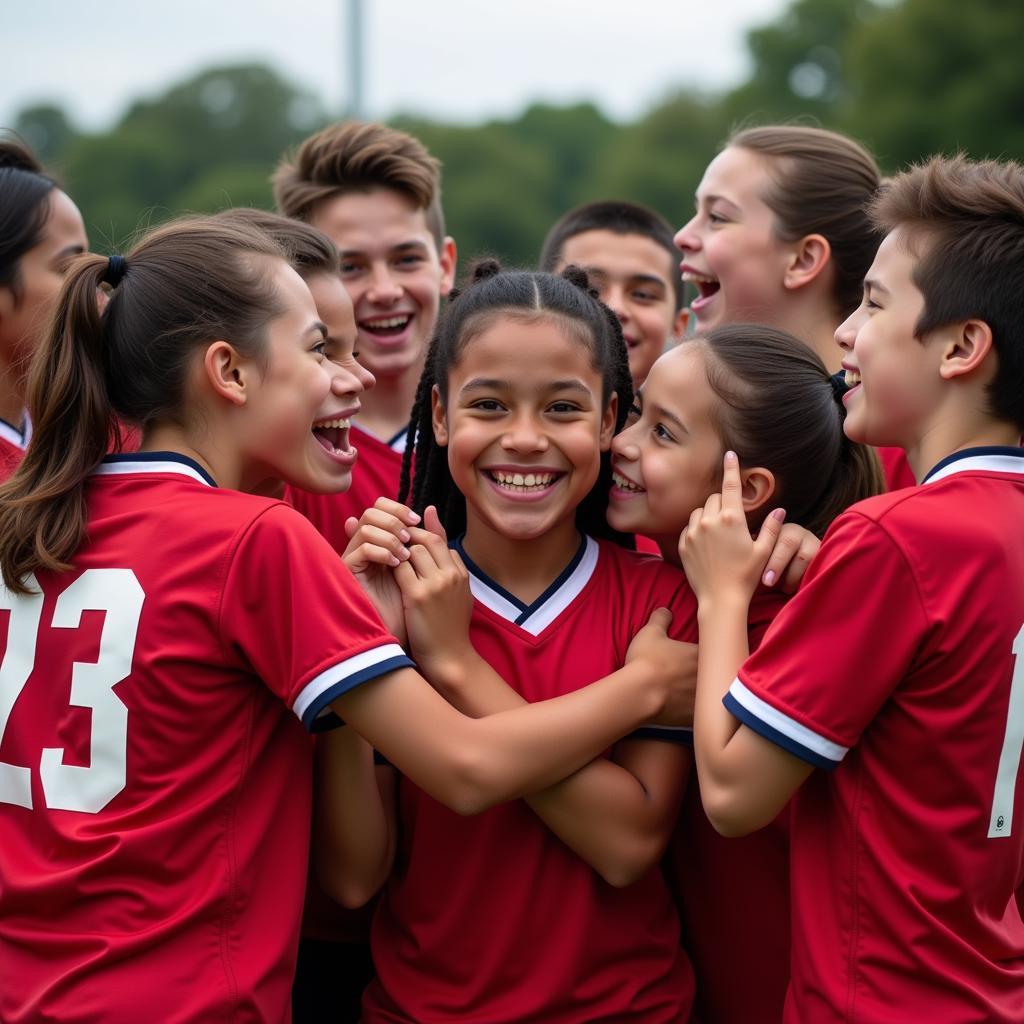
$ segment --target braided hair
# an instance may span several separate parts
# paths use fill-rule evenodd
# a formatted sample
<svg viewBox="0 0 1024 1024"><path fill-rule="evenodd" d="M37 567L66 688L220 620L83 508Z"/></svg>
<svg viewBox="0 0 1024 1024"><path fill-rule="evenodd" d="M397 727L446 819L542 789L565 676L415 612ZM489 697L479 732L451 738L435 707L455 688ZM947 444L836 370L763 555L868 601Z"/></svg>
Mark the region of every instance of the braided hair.
<svg viewBox="0 0 1024 1024"><path fill-rule="evenodd" d="M571 265L558 274L502 269L495 259L479 260L470 271L470 283L464 290L453 290L429 348L415 398L410 423L410 443L403 458L398 497L421 514L428 505L435 504L450 537L466 531L466 500L452 481L445 448L435 441L432 424L432 393L435 385L447 406L449 372L469 342L507 315L546 316L564 324L590 348L593 367L602 373L602 402L606 408L613 395L618 395L615 431L622 429L632 404L633 392L626 347L618 317L600 301L582 269ZM597 481L577 509L576 520L579 530L592 536L612 539L626 547L632 540L609 527L606 520L607 496L611 486L610 453L603 453Z"/></svg>

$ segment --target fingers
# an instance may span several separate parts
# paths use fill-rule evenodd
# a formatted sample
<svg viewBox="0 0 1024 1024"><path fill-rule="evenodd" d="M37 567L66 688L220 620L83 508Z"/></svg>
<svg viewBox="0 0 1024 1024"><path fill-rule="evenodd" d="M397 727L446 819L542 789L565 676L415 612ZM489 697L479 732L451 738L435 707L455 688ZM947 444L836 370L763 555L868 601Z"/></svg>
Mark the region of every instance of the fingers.
<svg viewBox="0 0 1024 1024"><path fill-rule="evenodd" d="M412 526L419 525L421 519L419 515L406 505L392 499L379 497L374 504L373 509L380 511L399 519L405 524Z"/></svg>
<svg viewBox="0 0 1024 1024"><path fill-rule="evenodd" d="M738 458L735 452L727 451L724 456L723 467L723 479L721 495L722 507L733 509L743 513L742 496L742 486Z"/></svg>
<svg viewBox="0 0 1024 1024"><path fill-rule="evenodd" d="M777 508L766 517L754 541L754 554L766 563L762 578L766 585L770 585L778 575L779 569L772 567L772 558L777 549L783 522L785 518L785 509ZM773 574L769 582L769 573Z"/></svg>
<svg viewBox="0 0 1024 1024"><path fill-rule="evenodd" d="M349 547L345 553L346 560L360 552L366 553L382 549L395 559L395 563L409 558L409 550L406 544L411 537L403 528L398 536L389 529L363 524L351 538ZM369 561L380 562L379 558L371 557Z"/></svg>
<svg viewBox="0 0 1024 1024"><path fill-rule="evenodd" d="M671 626L673 619L672 613L668 608L660 607L653 610L646 625L655 627L666 633Z"/></svg>
<svg viewBox="0 0 1024 1024"><path fill-rule="evenodd" d="M437 536L447 544L447 536L438 514L436 506L431 505L425 509L424 520L424 528Z"/></svg>
<svg viewBox="0 0 1024 1024"><path fill-rule="evenodd" d="M792 594L796 592L810 564L816 555L821 545L821 540L808 531L791 524L793 529L800 530L801 539L798 549L786 568L781 585L784 592Z"/></svg>
<svg viewBox="0 0 1024 1024"><path fill-rule="evenodd" d="M344 525L344 529L347 540L351 540L358 529L360 524L358 518L351 516L346 519Z"/></svg>

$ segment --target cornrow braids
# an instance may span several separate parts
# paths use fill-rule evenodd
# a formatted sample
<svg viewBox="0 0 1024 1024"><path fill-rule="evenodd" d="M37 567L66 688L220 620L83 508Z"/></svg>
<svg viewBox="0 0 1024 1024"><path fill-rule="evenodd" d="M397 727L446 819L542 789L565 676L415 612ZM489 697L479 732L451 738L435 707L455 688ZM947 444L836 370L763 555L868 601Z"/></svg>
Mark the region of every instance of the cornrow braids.
<svg viewBox="0 0 1024 1024"><path fill-rule="evenodd" d="M436 506L450 536L457 536L467 528L465 499L455 486L448 467L446 451L434 438L432 419L432 397L435 386L446 405L449 373L468 344L504 316L548 317L560 323L591 350L592 365L601 372L603 404L617 396L616 433L625 424L634 397L626 347L618 317L598 299L583 269L570 265L559 275L545 273L502 269L497 261L488 258L472 266L467 287L460 292L453 290L429 348L415 398L410 423L412 442L404 453L399 488L399 501L408 502L420 515L431 503ZM604 452L597 481L576 511L577 528L591 536L609 538L624 546L632 547L632 538L612 529L606 522L607 496L611 486L610 453Z"/></svg>

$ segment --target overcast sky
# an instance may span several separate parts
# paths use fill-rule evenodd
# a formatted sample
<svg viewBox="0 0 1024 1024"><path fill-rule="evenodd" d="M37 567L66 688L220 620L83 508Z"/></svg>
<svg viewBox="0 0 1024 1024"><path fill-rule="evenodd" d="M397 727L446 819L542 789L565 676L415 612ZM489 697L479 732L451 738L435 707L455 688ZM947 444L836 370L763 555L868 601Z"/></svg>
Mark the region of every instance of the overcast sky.
<svg viewBox="0 0 1024 1024"><path fill-rule="evenodd" d="M365 0L365 114L381 119L403 110L463 122L516 114L532 99L562 104L590 98L613 118L632 119L678 84L717 90L739 81L747 71L744 30L774 20L787 5L784 0L449 0ZM71 0L32 0L28 3L4 3L0 19L0 126L11 124L19 108L38 101L53 101L64 107L81 129L108 128L134 98L157 95L173 82L217 64L262 60L320 96L332 114L344 113L350 98L347 78L348 0L106 0L94 5Z"/></svg>

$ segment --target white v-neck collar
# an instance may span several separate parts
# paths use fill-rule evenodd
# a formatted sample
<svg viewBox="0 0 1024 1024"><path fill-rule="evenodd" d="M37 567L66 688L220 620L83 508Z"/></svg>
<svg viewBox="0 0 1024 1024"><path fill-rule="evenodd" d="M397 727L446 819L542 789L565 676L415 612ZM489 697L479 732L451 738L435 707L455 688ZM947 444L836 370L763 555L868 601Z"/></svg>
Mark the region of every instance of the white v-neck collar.
<svg viewBox="0 0 1024 1024"><path fill-rule="evenodd" d="M982 471L1024 475L1024 449L1001 446L986 446L966 449L952 454L940 461L923 479L922 484L927 485L959 473L974 471Z"/></svg>
<svg viewBox="0 0 1024 1024"><path fill-rule="evenodd" d="M592 577L598 563L599 545L592 537L584 536L579 548L571 561L540 597L528 605L517 599L480 569L466 554L459 539L452 543L469 569L471 590L475 599L499 616L516 625L533 636L537 636L571 605Z"/></svg>
<svg viewBox="0 0 1024 1024"><path fill-rule="evenodd" d="M162 474L176 474L186 476L208 486L217 487L216 483L209 473L194 460L178 453L161 451L108 455L93 473L100 475L121 475L145 473Z"/></svg>

